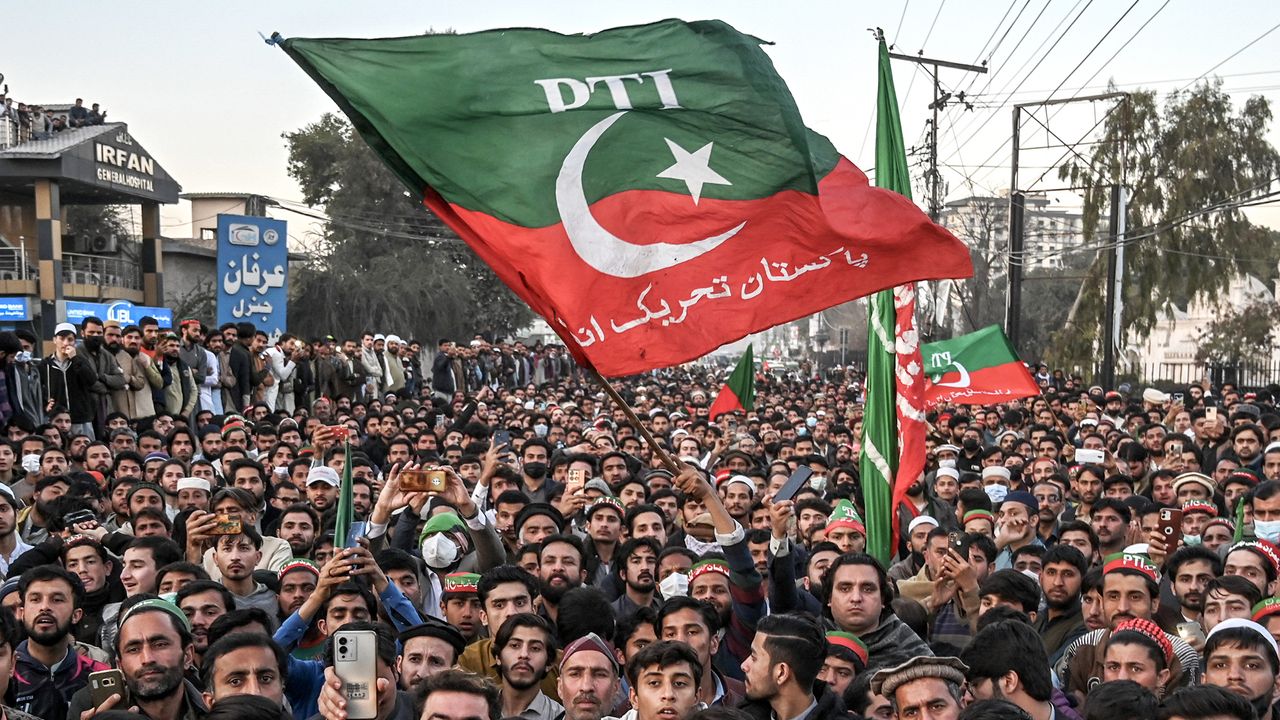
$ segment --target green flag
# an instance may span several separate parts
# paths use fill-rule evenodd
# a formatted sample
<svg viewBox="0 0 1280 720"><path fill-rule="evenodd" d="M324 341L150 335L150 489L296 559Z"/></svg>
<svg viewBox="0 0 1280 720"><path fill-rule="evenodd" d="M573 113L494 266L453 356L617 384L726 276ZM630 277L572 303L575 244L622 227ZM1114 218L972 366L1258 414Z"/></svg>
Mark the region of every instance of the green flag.
<svg viewBox="0 0 1280 720"><path fill-rule="evenodd" d="M754 410L754 366L752 345L749 344L727 382L722 387L709 411L709 419L713 422L719 415L729 412Z"/></svg>
<svg viewBox="0 0 1280 720"><path fill-rule="evenodd" d="M334 544L336 548L341 548L353 546L348 537L354 517L353 500L352 456L349 439L345 444L344 463L335 518L334 533Z"/></svg>
<svg viewBox="0 0 1280 720"><path fill-rule="evenodd" d="M898 462L898 444L895 376L895 311L893 290L883 290L870 297L868 307L868 355L860 471L867 531L867 552L887 564L893 554L891 532L894 511L891 493ZM879 84L877 105L876 185L911 197L910 179L887 46L882 38L879 44Z"/></svg>

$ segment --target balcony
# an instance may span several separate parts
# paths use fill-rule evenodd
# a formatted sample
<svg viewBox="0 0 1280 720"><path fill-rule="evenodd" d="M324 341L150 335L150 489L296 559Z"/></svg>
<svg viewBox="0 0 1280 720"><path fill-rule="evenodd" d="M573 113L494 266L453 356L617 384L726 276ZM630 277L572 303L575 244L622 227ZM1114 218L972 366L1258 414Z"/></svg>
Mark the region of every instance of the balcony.
<svg viewBox="0 0 1280 720"><path fill-rule="evenodd" d="M143 293L142 274L138 264L128 259L64 252L62 256L62 268L65 296L70 297L98 299L108 297L141 302Z"/></svg>

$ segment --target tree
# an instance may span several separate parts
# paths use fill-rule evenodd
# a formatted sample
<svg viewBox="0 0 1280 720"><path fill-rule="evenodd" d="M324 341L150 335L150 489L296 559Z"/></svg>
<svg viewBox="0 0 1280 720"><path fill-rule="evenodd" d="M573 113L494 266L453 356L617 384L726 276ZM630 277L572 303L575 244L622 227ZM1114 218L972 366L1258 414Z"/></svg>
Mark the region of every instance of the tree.
<svg viewBox="0 0 1280 720"><path fill-rule="evenodd" d="M533 314L458 237L411 195L342 118L328 113L318 121L285 135L289 150L288 172L300 185L306 204L323 207L330 220L311 248L311 259L298 268L292 280L289 330L304 335L333 334L352 338L367 329L427 339L441 336L456 338L486 331L502 336L528 325Z"/></svg>
<svg viewBox="0 0 1280 720"><path fill-rule="evenodd" d="M1249 222L1237 205L1265 191L1280 171L1280 155L1266 138L1272 114L1266 98L1250 97L1237 112L1220 81L1202 83L1188 92L1171 93L1160 110L1153 92L1134 92L1107 116L1103 136L1087 158L1078 155L1060 168L1059 176L1084 193L1084 237L1097 237L1103 248L1090 264L1063 328L1054 333L1048 360L1058 367L1094 367L1104 314L1107 227L1111 185L1121 183L1129 189L1123 294L1124 328L1130 339L1141 339L1150 332L1160 312L1200 297L1212 298L1226 289L1234 273L1253 268L1251 259L1268 255L1268 233Z"/></svg>
<svg viewBox="0 0 1280 720"><path fill-rule="evenodd" d="M1229 307L1223 309L1199 334L1196 361L1202 363L1236 365L1248 360L1270 360L1272 352L1277 346L1275 328L1280 321L1280 305L1271 300L1260 300L1240 309Z"/></svg>

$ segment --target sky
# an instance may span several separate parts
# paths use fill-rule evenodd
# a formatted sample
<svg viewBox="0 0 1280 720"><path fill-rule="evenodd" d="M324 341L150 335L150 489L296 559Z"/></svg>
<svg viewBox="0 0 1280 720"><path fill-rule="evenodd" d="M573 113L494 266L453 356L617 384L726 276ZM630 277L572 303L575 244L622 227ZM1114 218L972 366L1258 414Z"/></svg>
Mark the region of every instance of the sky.
<svg viewBox="0 0 1280 720"><path fill-rule="evenodd" d="M287 152L282 136L337 108L281 50L266 45L259 35L278 31L286 37L374 37L418 34L429 29L467 32L504 27L541 27L571 34L669 18L719 19L773 44L767 50L795 96L805 121L863 169L873 165L877 46L867 28L881 27L898 52L966 63L990 59L988 76L943 68L940 79L948 90L968 90L974 111L951 110L940 123L939 153L950 199L1009 187L1010 97L1014 103L1103 92L1109 79L1126 89L1176 90L1212 70L1241 104L1250 93L1280 100L1280 30L1223 63L1228 57L1280 22L1280 6L1272 0L1242 0L1208 5L1200 0L926 0L761 2L755 0L628 3L572 0L459 2L340 2L336 0L225 0L214 3L124 2L77 4L73 12L61 3L16 3L5 9L6 35L0 67L15 99L40 104L66 103L77 97L102 104L188 192L251 192L289 200L300 200L299 189L286 173ZM923 141L932 89L930 79L912 63L894 62L904 134L909 147ZM1047 120L1052 132L1065 141L1077 141L1107 110L1105 102L1069 105ZM1055 186L1055 173L1045 171L1067 150L1023 151L1023 186L1044 174L1040 188ZM163 211L164 234L188 237L189 206L184 202ZM1049 132L1028 120L1025 145L1057 142ZM1280 206L1250 211L1254 220L1280 228ZM1280 146L1280 132L1273 124L1269 138ZM1056 198L1065 205L1079 202L1069 195Z"/></svg>

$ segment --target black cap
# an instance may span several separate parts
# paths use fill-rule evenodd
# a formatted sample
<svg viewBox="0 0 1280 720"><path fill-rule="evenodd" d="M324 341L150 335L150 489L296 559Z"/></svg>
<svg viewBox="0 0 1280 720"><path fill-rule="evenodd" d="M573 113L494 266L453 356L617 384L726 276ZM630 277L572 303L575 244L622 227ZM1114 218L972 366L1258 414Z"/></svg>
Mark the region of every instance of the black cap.
<svg viewBox="0 0 1280 720"><path fill-rule="evenodd" d="M434 637L443 640L451 645L455 651L455 662L465 650L466 641L461 632L451 625L442 621L437 618L428 616L422 623L411 627L400 633L399 640L402 645L411 639L418 637Z"/></svg>
<svg viewBox="0 0 1280 720"><path fill-rule="evenodd" d="M551 505L546 503L531 503L522 508L516 518L514 526L518 535L520 529L527 520L531 517L539 515L544 515L551 518L556 524L559 531L563 531L565 526L565 520L562 514L558 509Z"/></svg>

